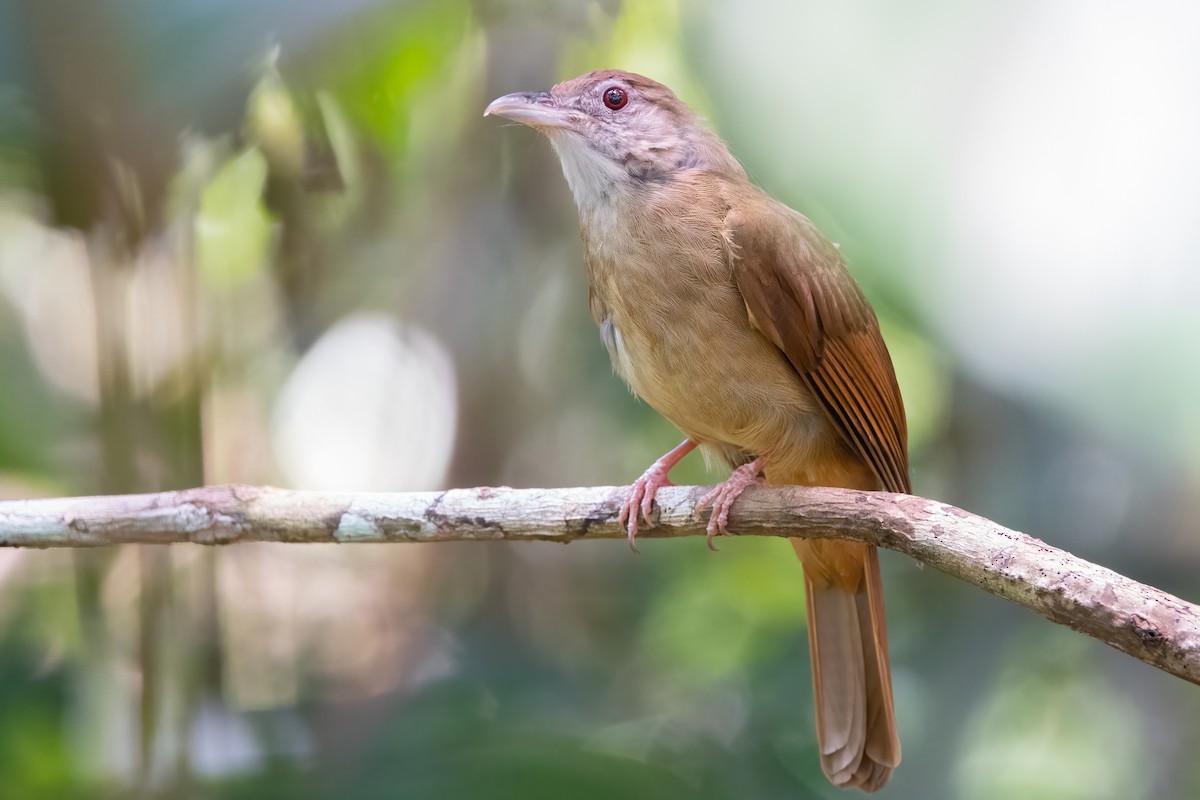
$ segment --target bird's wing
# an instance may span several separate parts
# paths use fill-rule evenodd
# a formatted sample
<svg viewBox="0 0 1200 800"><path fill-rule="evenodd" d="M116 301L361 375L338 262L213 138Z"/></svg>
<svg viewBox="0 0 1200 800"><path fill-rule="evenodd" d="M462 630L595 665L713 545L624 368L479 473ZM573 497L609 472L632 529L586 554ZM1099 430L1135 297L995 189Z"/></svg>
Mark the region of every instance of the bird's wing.
<svg viewBox="0 0 1200 800"><path fill-rule="evenodd" d="M766 203L735 203L725 219L733 274L754 325L785 354L808 389L813 393L850 447L875 471L885 491L910 493L905 412L892 364L872 308L845 268L837 249L823 238L807 218L771 200Z"/></svg>

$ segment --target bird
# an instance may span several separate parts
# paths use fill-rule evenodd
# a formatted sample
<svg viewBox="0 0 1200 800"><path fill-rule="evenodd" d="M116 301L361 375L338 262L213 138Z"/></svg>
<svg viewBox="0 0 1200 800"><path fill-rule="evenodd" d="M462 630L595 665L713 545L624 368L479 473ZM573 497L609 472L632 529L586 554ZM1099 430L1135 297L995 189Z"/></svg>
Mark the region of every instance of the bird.
<svg viewBox="0 0 1200 800"><path fill-rule="evenodd" d="M710 509L708 543L726 531L736 498L752 484L815 485L911 494L904 407L895 372L873 308L850 274L838 247L822 235L808 218L773 198L751 180L723 140L667 87L645 76L620 70L600 70L559 83L548 91L512 93L492 101L483 112L531 127L549 138L577 206L590 309L614 368L635 394L684 432L686 440L652 464L631 486L618 514L633 547L640 524L650 525L654 499L675 464L694 449L733 471L697 504ZM878 551L874 545L840 540L790 538L803 567L820 765L833 785L873 792L884 786L902 759L893 699Z"/></svg>

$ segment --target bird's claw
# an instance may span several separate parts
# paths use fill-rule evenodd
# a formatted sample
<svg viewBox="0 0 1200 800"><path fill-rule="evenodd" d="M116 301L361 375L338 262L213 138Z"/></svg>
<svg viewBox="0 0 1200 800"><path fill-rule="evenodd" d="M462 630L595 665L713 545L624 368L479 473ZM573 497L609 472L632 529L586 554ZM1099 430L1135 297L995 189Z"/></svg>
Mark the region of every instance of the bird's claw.
<svg viewBox="0 0 1200 800"><path fill-rule="evenodd" d="M651 467L631 485L619 512L618 522L627 529L629 546L634 553L638 553L636 538L639 527L639 516L647 526L652 526L651 514L655 496L659 488L673 485L667 477L668 470L657 463Z"/></svg>
<svg viewBox="0 0 1200 800"><path fill-rule="evenodd" d="M728 534L727 528L730 511L734 503L747 487L764 481L759 475L761 467L757 460L737 468L727 480L717 485L699 500L695 508L696 515L707 506L712 509L706 529L707 533L706 540L708 548L714 551L718 550L713 543L714 536Z"/></svg>

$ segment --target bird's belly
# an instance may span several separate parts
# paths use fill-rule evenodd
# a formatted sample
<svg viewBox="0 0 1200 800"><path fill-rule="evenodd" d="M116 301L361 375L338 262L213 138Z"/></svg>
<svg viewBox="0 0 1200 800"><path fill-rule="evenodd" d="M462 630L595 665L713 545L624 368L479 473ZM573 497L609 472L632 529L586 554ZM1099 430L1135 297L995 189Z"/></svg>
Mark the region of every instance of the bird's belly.
<svg viewBox="0 0 1200 800"><path fill-rule="evenodd" d="M656 314L624 319L618 311L604 321L600 328L616 371L626 380L634 392L691 438L715 449L727 461L726 453L740 451L753 455L787 454L787 461L808 461L828 438L828 423L782 353L749 324L743 308L715 309L710 306L702 309L676 308L676 318L669 324L654 324Z"/></svg>

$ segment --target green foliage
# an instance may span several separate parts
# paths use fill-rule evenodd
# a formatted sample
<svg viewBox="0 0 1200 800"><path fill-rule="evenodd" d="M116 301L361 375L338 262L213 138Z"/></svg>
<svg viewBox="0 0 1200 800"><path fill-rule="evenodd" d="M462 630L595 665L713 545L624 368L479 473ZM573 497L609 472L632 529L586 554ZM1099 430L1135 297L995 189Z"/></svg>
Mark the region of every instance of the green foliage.
<svg viewBox="0 0 1200 800"><path fill-rule="evenodd" d="M453 63L470 44L474 27L468 4L452 0L438 3L415 3L391 13L380 15L368 30L356 29L347 37L335 37L333 47L338 57L333 66L337 83L333 90L358 130L368 135L388 152L398 156L413 153L412 131L431 111L430 102L438 109L437 96L454 70Z"/></svg>
<svg viewBox="0 0 1200 800"><path fill-rule="evenodd" d="M267 173L266 161L257 149L249 149L232 156L222 164L202 194L195 225L197 270L201 278L215 289L230 290L250 280L266 267L273 227L261 201Z"/></svg>
<svg viewBox="0 0 1200 800"><path fill-rule="evenodd" d="M958 768L961 797L973 800L998 800L1020 796L1032 800L1092 800L1147 797L1141 769L1146 760L1144 733L1138 729L1136 710L1103 676L1085 673L1082 662L1087 645L1073 640L1053 654L1044 650L1041 642L1017 643L988 700L977 710L972 725L972 742Z"/></svg>
<svg viewBox="0 0 1200 800"><path fill-rule="evenodd" d="M30 635L37 633L36 627L28 623L14 625L9 623L0 639L0 726L0 774L4 775L0 798L63 798L84 797L82 790L86 785L76 765L70 727L71 709L68 668L60 642L58 652L39 651ZM58 591L41 591L42 598L54 603L67 599L59 586ZM42 619L60 630L69 629L70 622L68 613L53 620ZM30 614L35 608L23 603L21 608L9 610Z"/></svg>
<svg viewBox="0 0 1200 800"><path fill-rule="evenodd" d="M640 630L641 651L654 665L677 673L681 679L672 689L681 694L734 675L763 660L777 658L797 633L804 618L804 583L797 579L795 558L786 542L771 540L715 540L719 556L695 547L680 556L658 593Z"/></svg>

